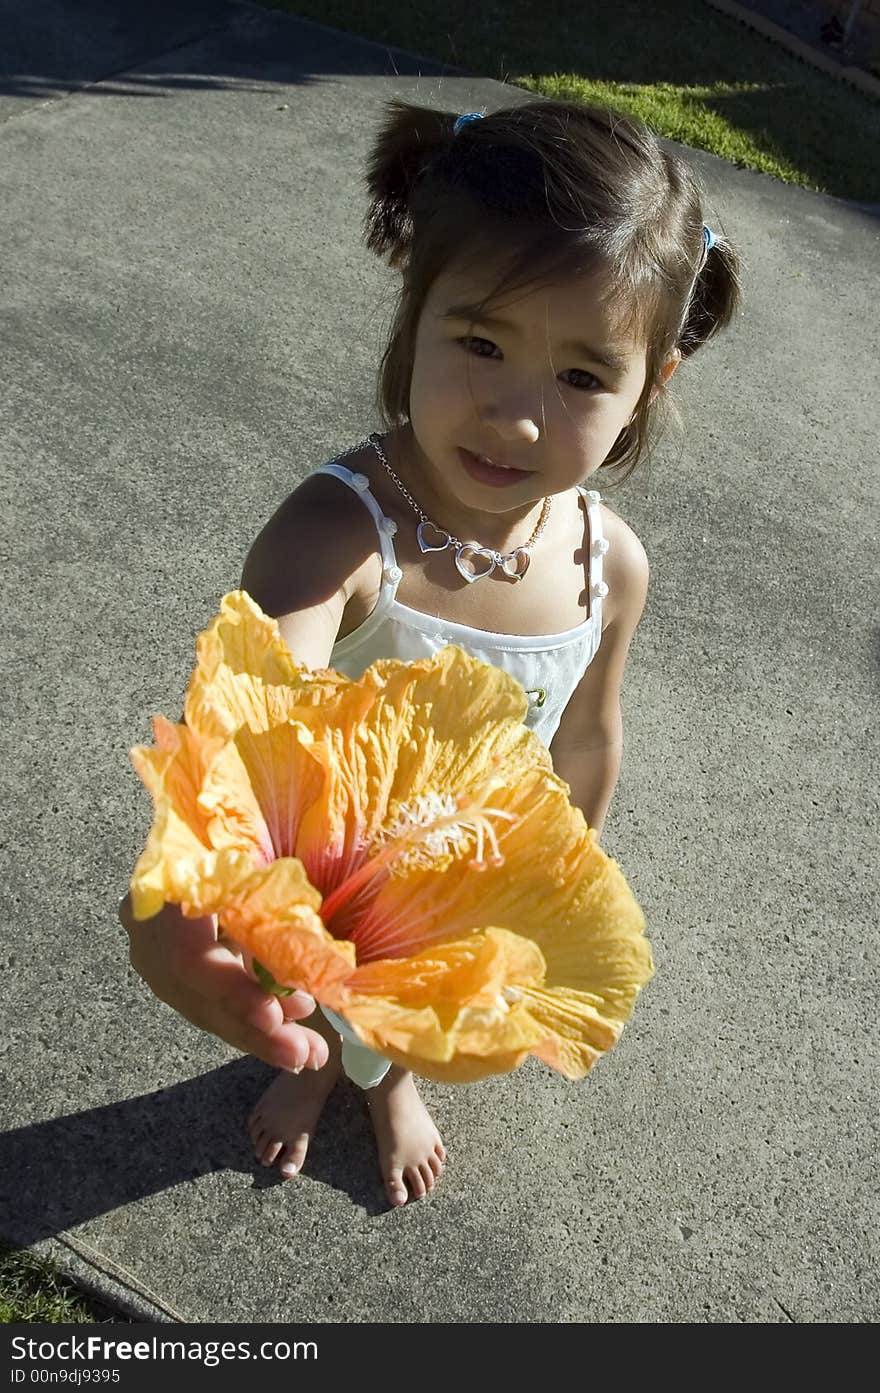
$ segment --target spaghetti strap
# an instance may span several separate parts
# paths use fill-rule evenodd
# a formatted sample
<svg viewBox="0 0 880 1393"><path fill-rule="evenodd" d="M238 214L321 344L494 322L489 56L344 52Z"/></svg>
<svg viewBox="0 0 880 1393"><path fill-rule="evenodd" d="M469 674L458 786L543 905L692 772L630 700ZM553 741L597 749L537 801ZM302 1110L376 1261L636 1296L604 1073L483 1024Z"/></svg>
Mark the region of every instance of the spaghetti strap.
<svg viewBox="0 0 880 1393"><path fill-rule="evenodd" d="M382 589L379 603L373 613L380 609L384 610L396 594L403 573L398 565L392 539L397 530L397 525L394 520L384 515L369 487L369 480L365 474L353 471L332 461L311 472L331 475L347 485L359 496L373 518L377 529L382 566Z"/></svg>
<svg viewBox="0 0 880 1393"><path fill-rule="evenodd" d="M579 484L578 491L586 499L590 532L590 557L589 578L592 616L594 602L600 610L603 598L608 594L608 586L603 577L603 558L609 548L610 543L603 533L601 516L599 491Z"/></svg>

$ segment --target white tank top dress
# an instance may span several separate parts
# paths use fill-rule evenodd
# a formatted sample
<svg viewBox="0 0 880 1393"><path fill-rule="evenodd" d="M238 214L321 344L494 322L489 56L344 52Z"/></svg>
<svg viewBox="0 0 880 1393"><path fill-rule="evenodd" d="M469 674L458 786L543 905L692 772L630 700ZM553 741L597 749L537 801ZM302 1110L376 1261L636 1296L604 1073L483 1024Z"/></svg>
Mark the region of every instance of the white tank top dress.
<svg viewBox="0 0 880 1393"><path fill-rule="evenodd" d="M525 689L529 703L524 723L548 746L560 723L563 711L600 645L602 629L602 602L609 589L603 578L603 558L610 545L602 533L599 492L579 485L577 490L586 497L589 526L589 567L590 617L584 622L568 631L547 635L521 635L486 631L432 616L400 603L396 597L402 575L391 540L397 529L394 521L383 514L364 474L356 473L338 463L338 458L313 472L332 475L357 493L375 521L382 568L381 592L373 610L357 629L334 644L328 665L355 680L378 658L394 658L407 661L436 655L445 645L456 644L477 659L496 666L514 677Z"/></svg>

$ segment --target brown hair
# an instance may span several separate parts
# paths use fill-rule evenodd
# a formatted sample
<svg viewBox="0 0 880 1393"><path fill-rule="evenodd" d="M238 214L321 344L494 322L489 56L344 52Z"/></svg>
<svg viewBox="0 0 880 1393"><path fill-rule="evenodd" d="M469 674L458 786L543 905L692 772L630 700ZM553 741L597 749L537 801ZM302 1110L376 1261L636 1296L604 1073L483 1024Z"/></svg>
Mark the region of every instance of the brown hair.
<svg viewBox="0 0 880 1393"><path fill-rule="evenodd" d="M515 290L597 270L610 272L618 327L637 335L648 347L646 383L632 422L622 431L603 464L616 467L621 483L662 433L671 412L666 391L657 400L667 404L661 423L648 408L650 389L674 348L687 358L731 320L740 302L740 259L732 244L715 230L716 244L706 252L700 186L686 163L664 149L655 133L644 123L600 107L547 99L504 108L454 130L457 115L392 99L371 150L365 177L370 203L364 222L365 245L402 273L402 282L379 372L376 403L387 429L407 421L416 332L423 306L435 278L447 269L505 268L480 307L487 308Z"/></svg>

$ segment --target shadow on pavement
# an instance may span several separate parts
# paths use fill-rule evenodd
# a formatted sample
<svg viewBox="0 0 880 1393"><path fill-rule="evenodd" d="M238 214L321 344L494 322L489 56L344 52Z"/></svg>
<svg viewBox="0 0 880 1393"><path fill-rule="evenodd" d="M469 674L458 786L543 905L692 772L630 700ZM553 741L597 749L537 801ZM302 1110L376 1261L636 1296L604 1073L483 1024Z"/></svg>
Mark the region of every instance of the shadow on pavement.
<svg viewBox="0 0 880 1393"><path fill-rule="evenodd" d="M266 81L273 79L292 86L321 82L323 74L386 75L390 69L413 75L425 72L458 74L463 70L441 62L422 61L401 50L363 40L340 44L336 31L307 23L310 38L300 66L290 44L278 41L290 18L278 12L229 0L153 0L141 7L129 4L121 16L119 0L31 0L24 14L19 0L0 0L0 120L18 113L31 101L42 102L88 88L92 97L138 96L160 98L177 90L221 90L229 87L264 91ZM209 72L176 67L174 50L209 41L213 34L220 48ZM131 71L148 63L156 69L148 75Z"/></svg>
<svg viewBox="0 0 880 1393"><path fill-rule="evenodd" d="M27 1246L74 1227L96 1216L211 1172L236 1171L253 1176L255 1190L285 1183L275 1170L261 1166L252 1155L245 1120L257 1097L272 1077L272 1071L255 1059L243 1058L184 1083L105 1106L52 1119L0 1134L0 1173L4 1178L0 1199L0 1236L12 1245ZM384 1212L388 1207L380 1182L371 1127L364 1106L343 1083L334 1090L322 1116L322 1126L309 1148L307 1180L344 1192L370 1215Z"/></svg>

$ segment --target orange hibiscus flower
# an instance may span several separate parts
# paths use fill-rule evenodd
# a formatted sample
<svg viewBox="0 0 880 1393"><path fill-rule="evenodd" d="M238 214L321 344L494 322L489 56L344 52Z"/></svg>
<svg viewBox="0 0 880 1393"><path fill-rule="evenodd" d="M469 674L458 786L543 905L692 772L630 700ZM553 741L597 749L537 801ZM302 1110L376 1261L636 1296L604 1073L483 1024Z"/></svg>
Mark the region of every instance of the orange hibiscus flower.
<svg viewBox="0 0 880 1393"><path fill-rule="evenodd" d="M220 927L281 987L301 987L344 1018L367 1047L428 1078L461 1083L515 1068L531 1053L573 1080L615 1043L652 968L643 916L616 862L601 850L539 738L522 725L528 701L516 680L451 645L429 660L375 662L358 680L297 665L276 626L243 590L224 596L220 612L200 638L181 725L154 717L154 747L134 747L131 760L154 800L154 822L131 882L133 916L148 919L171 900L188 916L217 915Z"/></svg>

